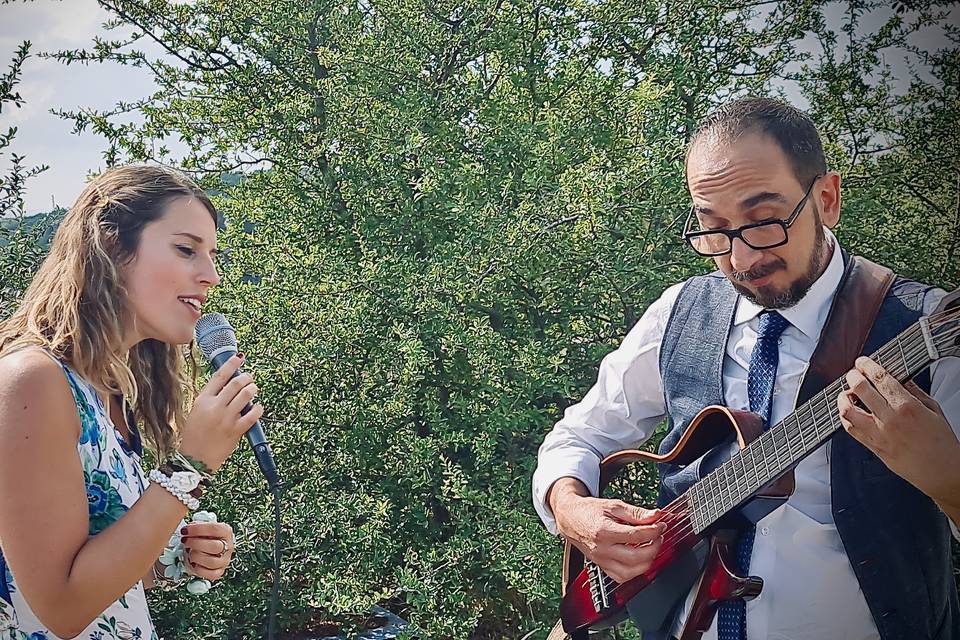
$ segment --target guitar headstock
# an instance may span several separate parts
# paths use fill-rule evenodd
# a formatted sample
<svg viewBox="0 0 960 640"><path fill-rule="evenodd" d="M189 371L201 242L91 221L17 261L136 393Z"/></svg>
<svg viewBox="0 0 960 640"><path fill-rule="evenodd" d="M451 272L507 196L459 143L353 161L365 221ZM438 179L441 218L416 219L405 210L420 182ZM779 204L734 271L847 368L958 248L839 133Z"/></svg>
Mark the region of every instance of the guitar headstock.
<svg viewBox="0 0 960 640"><path fill-rule="evenodd" d="M934 312L928 318L931 336L938 352L941 357L954 356L960 357L960 287L944 297Z"/></svg>

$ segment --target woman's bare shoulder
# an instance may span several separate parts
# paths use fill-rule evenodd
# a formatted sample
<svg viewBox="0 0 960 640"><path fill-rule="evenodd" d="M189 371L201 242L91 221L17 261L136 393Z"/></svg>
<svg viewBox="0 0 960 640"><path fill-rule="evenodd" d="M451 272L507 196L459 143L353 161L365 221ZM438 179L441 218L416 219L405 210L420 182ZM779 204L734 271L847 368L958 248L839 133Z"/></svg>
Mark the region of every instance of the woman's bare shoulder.
<svg viewBox="0 0 960 640"><path fill-rule="evenodd" d="M67 420L79 429L79 422L69 386L61 366L39 348L28 347L0 357L0 432L9 434L28 429L32 432L46 424L53 426Z"/></svg>
<svg viewBox="0 0 960 640"><path fill-rule="evenodd" d="M0 392L16 389L22 391L37 385L45 386L44 383L50 383L57 379L65 378L61 366L39 347L26 347L3 355L0 359L0 380L5 381L0 387Z"/></svg>

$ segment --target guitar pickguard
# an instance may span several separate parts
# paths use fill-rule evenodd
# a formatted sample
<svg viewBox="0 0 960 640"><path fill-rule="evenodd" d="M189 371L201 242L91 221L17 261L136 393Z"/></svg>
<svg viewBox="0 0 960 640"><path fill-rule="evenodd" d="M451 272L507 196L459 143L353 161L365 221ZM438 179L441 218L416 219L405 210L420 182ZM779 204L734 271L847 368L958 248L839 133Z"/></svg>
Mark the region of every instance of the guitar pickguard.
<svg viewBox="0 0 960 640"><path fill-rule="evenodd" d="M693 586L703 573L709 548L708 541L702 540L693 549L677 557L676 562L660 574L656 580L629 601L626 608L633 623L643 632L653 632L667 628Z"/></svg>

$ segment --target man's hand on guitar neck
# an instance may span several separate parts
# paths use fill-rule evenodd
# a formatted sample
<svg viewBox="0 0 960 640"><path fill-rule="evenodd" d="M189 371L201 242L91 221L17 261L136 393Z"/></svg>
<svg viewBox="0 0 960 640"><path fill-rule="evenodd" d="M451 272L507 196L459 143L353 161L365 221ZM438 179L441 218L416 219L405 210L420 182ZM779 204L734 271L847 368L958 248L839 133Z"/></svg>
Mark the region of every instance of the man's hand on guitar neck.
<svg viewBox="0 0 960 640"><path fill-rule="evenodd" d="M912 382L902 385L882 367L870 358L860 357L846 377L849 390L840 394L837 403L841 422L848 433L880 458L888 468L933 499L954 523L960 525L960 444L937 402Z"/></svg>
<svg viewBox="0 0 960 640"><path fill-rule="evenodd" d="M619 500L593 498L583 483L573 478L566 477L555 481L548 494L547 501L556 519L558 530L563 537L573 544L610 577L618 582L623 583L645 572L650 566L660 549L666 524L656 521L661 512L630 505Z"/></svg>

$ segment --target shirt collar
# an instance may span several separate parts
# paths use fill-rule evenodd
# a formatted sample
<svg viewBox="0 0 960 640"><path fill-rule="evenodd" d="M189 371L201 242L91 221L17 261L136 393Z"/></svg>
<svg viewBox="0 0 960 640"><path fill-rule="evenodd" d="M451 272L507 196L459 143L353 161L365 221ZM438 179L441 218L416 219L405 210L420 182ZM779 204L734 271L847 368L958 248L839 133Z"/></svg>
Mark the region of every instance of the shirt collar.
<svg viewBox="0 0 960 640"><path fill-rule="evenodd" d="M818 338L843 275L844 268L842 256L836 238L830 230L824 227L825 234L832 249L832 254L826 269L810 288L806 295L794 306L777 311L807 337L813 339ZM734 326L748 322L760 314L765 308L739 295L734 321Z"/></svg>

